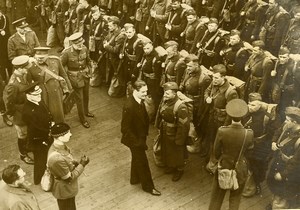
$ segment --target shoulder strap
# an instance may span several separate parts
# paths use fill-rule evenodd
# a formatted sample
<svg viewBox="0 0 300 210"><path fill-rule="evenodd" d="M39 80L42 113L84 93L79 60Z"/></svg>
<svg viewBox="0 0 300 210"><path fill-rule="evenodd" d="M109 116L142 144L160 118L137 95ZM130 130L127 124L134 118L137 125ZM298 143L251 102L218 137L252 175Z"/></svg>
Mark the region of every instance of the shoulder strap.
<svg viewBox="0 0 300 210"><path fill-rule="evenodd" d="M176 119L177 112L179 108L180 105L184 103L182 100L178 99L175 103L173 110L173 112Z"/></svg>
<svg viewBox="0 0 300 210"><path fill-rule="evenodd" d="M247 135L247 129L245 129L245 132L242 146L237 160L235 164L235 168L234 169L236 168L240 158L243 151L246 139Z"/></svg>
<svg viewBox="0 0 300 210"><path fill-rule="evenodd" d="M228 96L230 92L231 91L236 89L236 87L230 84L229 85L229 86L227 90L225 92L225 98L227 101L228 97Z"/></svg>
<svg viewBox="0 0 300 210"><path fill-rule="evenodd" d="M58 80L60 80L60 76L58 75L57 75L51 71L46 68L41 66L36 62L35 63L40 69L44 71L48 74L54 78Z"/></svg>

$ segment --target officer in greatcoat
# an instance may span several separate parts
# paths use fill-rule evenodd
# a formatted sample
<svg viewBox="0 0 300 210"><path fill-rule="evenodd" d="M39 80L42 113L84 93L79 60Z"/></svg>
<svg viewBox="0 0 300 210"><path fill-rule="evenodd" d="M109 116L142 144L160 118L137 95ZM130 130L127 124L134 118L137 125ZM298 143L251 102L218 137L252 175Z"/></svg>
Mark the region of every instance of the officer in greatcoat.
<svg viewBox="0 0 300 210"><path fill-rule="evenodd" d="M22 55L34 56L34 49L35 47L39 47L40 45L39 41L34 31L30 30L27 29L28 23L24 20L27 18L22 18L18 20L17 20L12 23L16 28L17 32L11 36L8 40L8 59L11 60L17 56Z"/></svg>
<svg viewBox="0 0 300 210"><path fill-rule="evenodd" d="M168 82L163 85L164 91L164 95L161 103L157 113L155 125L160 131L161 139L161 143L162 161L166 166L165 173L169 174L173 173L172 181L176 182L176 181L180 180L184 172L185 161L186 153L186 144L190 127L190 122L189 113L186 105L180 101L177 95L178 85L174 82Z"/></svg>
<svg viewBox="0 0 300 210"><path fill-rule="evenodd" d="M71 83L72 87L76 94L77 99L76 102L78 113L79 118L81 123L85 128L89 128L91 126L86 119L87 116L92 118L95 116L89 112L89 91L90 69L90 61L89 52L87 48L83 44L84 41L82 37L82 33L78 32L73 34L69 38L72 44L71 46L63 51L61 57L62 64L67 70L67 74Z"/></svg>
<svg viewBox="0 0 300 210"><path fill-rule="evenodd" d="M248 170L247 161L245 156L245 152L253 147L253 130L244 128L241 122L242 117L244 117L248 112L248 108L246 103L241 99L234 99L226 105L226 112L232 119L231 124L227 126L222 126L218 129L215 141L214 148L214 154L215 158L219 160L218 168L223 169L235 169L237 175L237 179L239 187L235 190L228 190L230 192L229 199L229 210L238 210L240 203L243 190L248 174ZM218 180L218 171L214 177L212 188L211 197L209 206L208 210L220 210L227 190L222 189L220 188Z"/></svg>
<svg viewBox="0 0 300 210"><path fill-rule="evenodd" d="M50 48L46 47L36 47L35 50L35 59L32 63L31 67L28 68L28 79L39 82L39 85L42 90L42 99L49 109L53 117L53 121L57 123L65 121L64 117L63 100L63 95L69 93L72 89L72 87L68 75L67 75L59 57L51 55L47 55Z"/></svg>

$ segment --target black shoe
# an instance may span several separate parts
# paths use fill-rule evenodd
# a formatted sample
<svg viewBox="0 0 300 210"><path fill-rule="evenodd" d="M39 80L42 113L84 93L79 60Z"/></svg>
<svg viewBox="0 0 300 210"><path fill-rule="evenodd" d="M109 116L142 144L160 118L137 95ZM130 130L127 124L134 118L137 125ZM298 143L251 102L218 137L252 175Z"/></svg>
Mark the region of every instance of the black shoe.
<svg viewBox="0 0 300 210"><path fill-rule="evenodd" d="M20 155L20 159L27 164L32 165L34 164L34 162L31 158L26 155Z"/></svg>
<svg viewBox="0 0 300 210"><path fill-rule="evenodd" d="M85 115L88 117L94 118L94 114L93 114L89 112Z"/></svg>
<svg viewBox="0 0 300 210"><path fill-rule="evenodd" d="M173 174L172 181L175 182L179 181L183 175L184 172L182 171L175 170L177 171Z"/></svg>
<svg viewBox="0 0 300 210"><path fill-rule="evenodd" d="M6 114L5 114L1 117L3 117L3 121L6 125L10 127L14 125L13 124L11 120L10 120Z"/></svg>
<svg viewBox="0 0 300 210"><path fill-rule="evenodd" d="M256 190L255 194L257 195L261 194L261 187L259 183L257 186L256 184Z"/></svg>
<svg viewBox="0 0 300 210"><path fill-rule="evenodd" d="M90 124L86 121L82 123L83 127L88 128L90 128Z"/></svg>
<svg viewBox="0 0 300 210"><path fill-rule="evenodd" d="M155 196L160 196L161 195L161 191L160 193L157 189L153 188L152 191L148 192L151 194Z"/></svg>

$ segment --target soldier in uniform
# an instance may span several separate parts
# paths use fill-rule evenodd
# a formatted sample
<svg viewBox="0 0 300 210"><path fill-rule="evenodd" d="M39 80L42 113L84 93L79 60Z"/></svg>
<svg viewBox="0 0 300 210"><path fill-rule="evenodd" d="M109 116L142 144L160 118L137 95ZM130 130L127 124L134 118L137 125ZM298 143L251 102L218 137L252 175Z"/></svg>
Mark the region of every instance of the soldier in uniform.
<svg viewBox="0 0 300 210"><path fill-rule="evenodd" d="M89 122L86 119L86 117L94 117L94 115L89 112L89 95L90 65L90 61L88 49L83 45L84 41L82 37L82 33L78 32L73 34L69 38L72 44L71 46L63 51L61 56L61 60L63 67L66 67L67 71L72 87L74 90L78 99L76 101L78 113L79 118L81 123L85 128L89 128L90 126Z"/></svg>
<svg viewBox="0 0 300 210"><path fill-rule="evenodd" d="M143 54L143 50L142 41L137 35L133 24L129 23L128 23L124 25L124 26L126 37L123 44L123 48L120 54L120 59L124 59L122 68L122 72L120 72L122 79L122 81L123 79L126 85L129 81L133 82L137 79L139 75L138 76L139 73L137 69L137 64L141 61Z"/></svg>
<svg viewBox="0 0 300 210"><path fill-rule="evenodd" d="M181 41L180 35L184 30L187 24L187 20L185 17L185 11L181 6L181 0L172 0L172 2L166 13L162 15L157 14L153 12L153 17L154 15L155 20L164 22L166 31L164 36L165 40L174 40L181 44L182 40Z"/></svg>
<svg viewBox="0 0 300 210"><path fill-rule="evenodd" d="M300 74L296 72L298 71L297 66L297 62L295 62L289 58L290 51L285 47L281 47L279 51L278 59L275 65L275 69L271 71L271 75L273 78L271 94L272 102L278 104L279 108L279 112L284 120L284 112L286 107L291 106L297 101L299 100L299 92L297 91L299 88L298 82L300 78L299 79Z"/></svg>
<svg viewBox="0 0 300 210"><path fill-rule="evenodd" d="M29 65L29 57L25 55L19 56L13 59L12 63L15 69L10 79L6 89L7 99L7 109L6 114L13 117L13 121L16 131L18 139L18 147L20 155L21 160L28 164L33 164L33 160L28 156L28 145L27 132L27 128L26 124L22 118L22 112L24 104L26 100L26 96L25 95L24 90L29 84L26 78L27 73L27 69Z"/></svg>
<svg viewBox="0 0 300 210"><path fill-rule="evenodd" d="M51 22L55 28L56 33L59 41L60 46L64 46L64 41L66 33L65 32L65 17L66 13L68 16L69 2L68 0L57 0L57 1L54 7L53 14L56 14L51 18Z"/></svg>
<svg viewBox="0 0 300 210"><path fill-rule="evenodd" d="M161 139L161 143L162 161L166 165L165 172L166 174L173 173L172 181L176 182L176 181L180 180L184 172L184 164L186 149L186 142L188 137L188 133L190 128L190 122L188 110L186 105L180 101L177 95L178 85L174 82L168 82L163 85L164 91L164 96L157 113L155 125L160 131ZM175 105L177 109L176 113L174 113Z"/></svg>
<svg viewBox="0 0 300 210"><path fill-rule="evenodd" d="M166 59L164 63L165 68L164 73L162 79L162 85L166 82L176 82L178 86L180 85L181 81L184 76L185 68L186 70L186 65L183 59L180 58L180 55L178 51L178 43L175 41L169 41L164 44L164 46L168 54Z"/></svg>
<svg viewBox="0 0 300 210"><path fill-rule="evenodd" d="M284 39L283 45L287 47L290 51L291 54L296 54L300 52L300 7L297 7L294 11L294 18L290 20L288 29Z"/></svg>
<svg viewBox="0 0 300 210"><path fill-rule="evenodd" d="M27 126L28 139L30 144L32 145L34 157L34 172L33 176L34 180L34 184L36 185L40 184L41 179L45 171L46 167L47 158L48 150L51 145L53 140L49 137L51 124L52 122L52 117L46 105L42 100L41 94L42 90L37 84L37 81L28 86L24 91L26 94L26 101L23 108L22 113L22 118Z"/></svg>
<svg viewBox="0 0 300 210"><path fill-rule="evenodd" d="M78 23L77 9L78 5L79 5L77 0L69 0L69 7L67 11L66 11L64 15L65 15L64 20L64 28L65 36L68 37L79 30L78 27L79 24Z"/></svg>
<svg viewBox="0 0 300 210"><path fill-rule="evenodd" d="M84 43L87 48L89 49L89 33L91 28L90 23L91 25L90 18L91 6L88 2L87 0L80 0L79 3L78 7L76 8L77 20L77 24L78 32L80 32L83 34L82 36L85 41Z"/></svg>
<svg viewBox="0 0 300 210"><path fill-rule="evenodd" d="M187 64L186 73L184 78L180 85L179 89L188 97L193 100L193 113L191 121L196 129L197 135L198 133L198 138L201 138L207 124L202 121L200 122L201 117L198 117L198 112L205 116L204 92L211 82L211 77L208 71L200 67L198 61L198 57L191 53L188 57L189 62ZM199 141L197 141L197 144L188 147L188 151L193 153L199 150ZM198 132L200 128L202 132Z"/></svg>
<svg viewBox="0 0 300 210"><path fill-rule="evenodd" d="M28 78L36 82L39 82L39 85L42 90L42 98L44 103L45 103L53 117L53 121L57 123L64 122L65 120L64 116L63 103L63 94L69 93L72 89L70 81L62 65L60 58L56 56L49 56L48 52L50 48L46 47L36 47L35 50L35 59L32 63L31 67L28 68Z"/></svg>
<svg viewBox="0 0 300 210"><path fill-rule="evenodd" d="M266 50L270 51L274 56L277 56L278 54L279 49L284 38L284 34L285 34L288 27L289 15L279 4L279 0L269 0L269 7L267 11L266 12L266 19L263 26L260 37L265 43L266 45Z"/></svg>
<svg viewBox="0 0 300 210"><path fill-rule="evenodd" d="M107 36L105 38L103 43L103 47L106 52L106 81L107 85L111 85L110 84L113 74L117 74L120 69L122 63L120 63L120 55L126 35L122 32L121 31L119 24L120 24L120 20L118 17L114 16L110 16L108 19L108 26L109 32Z"/></svg>
<svg viewBox="0 0 300 210"><path fill-rule="evenodd" d="M148 88L148 92L151 97L153 100L155 107L155 114L160 102L162 97L162 89L160 85L160 83L162 72L162 59L157 55L159 54L155 51L152 41L147 41L149 42L143 42L143 49L144 53L143 57L141 61L138 65L140 69L142 75L142 79L146 82Z"/></svg>
<svg viewBox="0 0 300 210"><path fill-rule="evenodd" d="M221 126L230 124L230 117L226 113L225 107L230 100L238 98L237 92L234 86L231 85L225 77L226 75L226 68L223 64L219 64L212 67L213 74L213 78L211 83L205 91L204 98L205 102L209 105L208 124L208 129L202 145L203 147L202 156L205 156L212 151L212 149L218 128ZM213 172L213 166L215 166L216 160L211 155L211 160L207 167L208 170Z"/></svg>
<svg viewBox="0 0 300 210"><path fill-rule="evenodd" d="M182 49L187 50L185 51L190 52L191 49L196 38L196 34L200 33L198 31L205 28L202 23L197 16L195 11L192 9L191 9L186 12L187 24L186 28L184 30L180 35L182 38Z"/></svg>
<svg viewBox="0 0 300 210"><path fill-rule="evenodd" d="M227 71L227 75L235 77L245 81L246 78L244 68L245 68L245 64L248 59L250 55L245 46L244 47L244 43L241 39L240 36L240 32L236 30L232 30L230 34L229 41L225 48L220 51L220 55L223 57L223 62L226 67Z"/></svg>
<svg viewBox="0 0 300 210"><path fill-rule="evenodd" d="M299 207L300 185L299 179L300 165L300 143L299 139L300 135L300 109L296 107L287 107L285 111L286 119L279 130L278 134L273 136L272 143L272 150L274 151L273 158L270 164L270 169L267 175L267 184L270 190L273 194L273 199L271 204L268 209L296 209Z"/></svg>
<svg viewBox="0 0 300 210"><path fill-rule="evenodd" d="M26 17L28 14L27 9L28 11L29 5L31 0L6 0L6 14L8 15L9 21L11 23L23 17ZM13 28L11 28L11 31L13 31Z"/></svg>
<svg viewBox="0 0 300 210"><path fill-rule="evenodd" d="M210 18L209 22L208 23L208 29L207 29L202 37L196 45L198 49L199 62L207 68L208 68L212 66L221 62L220 51L224 46L225 45L225 41L221 35L220 31L218 29L218 20L214 18Z"/></svg>
<svg viewBox="0 0 300 210"><path fill-rule="evenodd" d="M226 112L232 119L231 124L227 126L223 126L218 129L215 141L214 148L214 154L215 158L219 160L219 164L218 168L223 169L235 169L237 175L237 179L239 188L235 190L230 190L229 201L229 210L238 210L240 203L243 190L248 174L248 170L247 161L245 156L246 150L253 148L253 130L244 128L241 122L242 117L243 117L248 113L248 109L247 105L243 100L239 99L235 99L226 104ZM215 173L213 182L210 202L208 210L220 210L227 190L221 189L219 185L218 178L218 173Z"/></svg>
<svg viewBox="0 0 300 210"><path fill-rule="evenodd" d="M148 30L150 34L151 39L152 38L154 46L159 46L165 43L165 37L164 37L166 29L165 26L164 21L157 18L156 19L156 15L158 15L158 17L165 14L167 5L166 6L167 2L166 0L155 0L150 10L150 15L147 22L145 29L146 33Z"/></svg>
<svg viewBox="0 0 300 210"><path fill-rule="evenodd" d="M26 24L25 18L22 18L12 23L16 28L17 32L11 36L8 40L8 56L9 60L11 60L17 56L22 55L34 56L34 49L35 47L39 47L40 45L39 41L34 31L30 30L29 32L27 28L28 24L27 22Z"/></svg>
<svg viewBox="0 0 300 210"><path fill-rule="evenodd" d="M270 99L271 83L271 71L274 67L273 61L271 60L270 56L266 55L264 51L265 47L265 45L263 41L259 40L252 42L253 50L252 54L249 58L246 63L245 67L245 71L250 71L250 75L247 81L245 89L245 100L248 101L248 100L247 96L252 92L257 92L261 94L263 101L268 103Z"/></svg>

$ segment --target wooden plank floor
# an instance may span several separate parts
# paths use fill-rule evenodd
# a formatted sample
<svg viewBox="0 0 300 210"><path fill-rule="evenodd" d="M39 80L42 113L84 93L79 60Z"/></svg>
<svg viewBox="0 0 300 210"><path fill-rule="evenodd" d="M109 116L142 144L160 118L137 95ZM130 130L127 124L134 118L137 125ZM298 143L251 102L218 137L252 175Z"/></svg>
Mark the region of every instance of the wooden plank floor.
<svg viewBox="0 0 300 210"><path fill-rule="evenodd" d="M91 160L85 171L86 175L82 175L79 180L80 186L79 194L76 198L78 210L102 210L111 209L134 210L149 209L158 210L162 209L195 210L206 210L208 207L212 182L212 178L204 169L204 160L200 158L197 154L191 154L186 168L185 173L180 181L175 183L171 181L171 175L167 175L163 173L163 169L155 166L153 160L151 148L153 139L157 132L152 126L148 142L148 157L155 185L162 192L162 196L156 197L142 191L141 186L137 184L133 186L129 184L130 163L130 153L128 149L120 143L120 125L122 106L124 98L119 99L107 97L107 88L102 87L100 88L91 88L90 93L90 111L95 114L95 118L89 120L91 124L91 129L86 129L81 126L78 119L76 107L67 117L67 121L71 126L71 131L73 135L68 145L72 150L74 155L79 158L81 154L85 154L89 156ZM27 181L32 182L32 177L33 167L25 164L19 160L17 146L17 138L14 128L5 127L1 120L0 125L0 171L8 164L16 163L21 165L25 170L27 174ZM242 198L241 210L263 210L271 198L266 186L263 186L262 195L246 199ZM47 193L42 191L39 186L30 185L38 198L41 209L46 210L57 210L57 204L51 193ZM228 197L226 197L222 210L228 209Z"/></svg>

